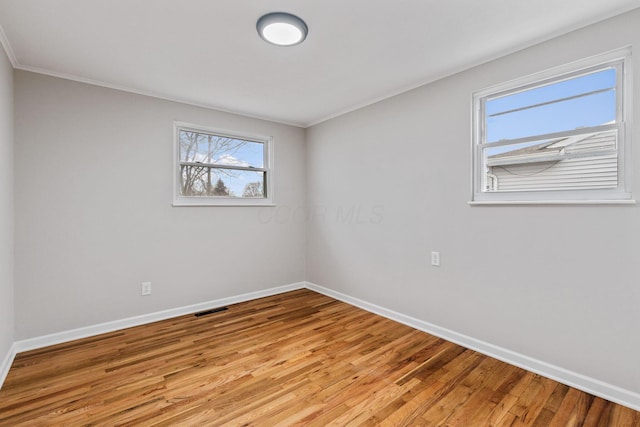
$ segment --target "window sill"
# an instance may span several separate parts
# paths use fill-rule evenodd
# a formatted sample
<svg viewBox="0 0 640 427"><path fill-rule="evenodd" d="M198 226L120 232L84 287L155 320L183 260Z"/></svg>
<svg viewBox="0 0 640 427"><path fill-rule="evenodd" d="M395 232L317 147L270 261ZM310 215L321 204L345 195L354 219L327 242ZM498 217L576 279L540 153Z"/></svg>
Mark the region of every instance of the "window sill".
<svg viewBox="0 0 640 427"><path fill-rule="evenodd" d="M262 200L258 201L254 200L234 200L224 199L222 200L174 200L172 204L173 207L271 207L276 206L272 200Z"/></svg>
<svg viewBox="0 0 640 427"><path fill-rule="evenodd" d="M621 199L619 200L525 200L517 201L513 200L505 201L470 201L467 203L471 206L505 205L635 205L637 200L631 199Z"/></svg>

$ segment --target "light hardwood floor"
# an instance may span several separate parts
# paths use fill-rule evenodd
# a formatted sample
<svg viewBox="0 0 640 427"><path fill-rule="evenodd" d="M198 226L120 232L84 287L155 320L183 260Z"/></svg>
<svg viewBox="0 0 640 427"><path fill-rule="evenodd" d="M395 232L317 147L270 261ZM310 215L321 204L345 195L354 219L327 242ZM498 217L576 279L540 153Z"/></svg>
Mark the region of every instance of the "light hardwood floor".
<svg viewBox="0 0 640 427"><path fill-rule="evenodd" d="M186 316L19 354L16 358L0 394L0 426L151 425L250 425L261 426L284 425L375 425L398 426L438 425L460 426L511 425L555 426L640 426L640 413L604 400L308 290L301 290L230 306L228 310L200 317Z"/></svg>

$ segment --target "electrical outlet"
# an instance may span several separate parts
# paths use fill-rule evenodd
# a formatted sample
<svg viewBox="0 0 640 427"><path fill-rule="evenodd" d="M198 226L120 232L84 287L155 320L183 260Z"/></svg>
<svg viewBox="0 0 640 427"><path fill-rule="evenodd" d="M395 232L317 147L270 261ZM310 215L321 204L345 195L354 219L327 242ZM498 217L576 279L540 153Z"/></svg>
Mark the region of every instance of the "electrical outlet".
<svg viewBox="0 0 640 427"><path fill-rule="evenodd" d="M433 251L431 253L431 265L434 266L440 266L440 253L441 252Z"/></svg>
<svg viewBox="0 0 640 427"><path fill-rule="evenodd" d="M151 282L142 282L141 285L141 295L144 296L151 295Z"/></svg>

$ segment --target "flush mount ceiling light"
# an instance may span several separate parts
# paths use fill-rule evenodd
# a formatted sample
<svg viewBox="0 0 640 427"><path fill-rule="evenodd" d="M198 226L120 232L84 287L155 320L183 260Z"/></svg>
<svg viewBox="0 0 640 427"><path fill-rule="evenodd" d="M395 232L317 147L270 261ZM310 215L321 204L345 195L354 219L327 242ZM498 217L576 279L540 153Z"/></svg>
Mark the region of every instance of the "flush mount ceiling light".
<svg viewBox="0 0 640 427"><path fill-rule="evenodd" d="M281 46L289 46L298 44L305 40L308 32L308 28L303 20L296 16L288 13L280 12L274 12L262 16L257 22L257 30L261 38L270 43Z"/></svg>

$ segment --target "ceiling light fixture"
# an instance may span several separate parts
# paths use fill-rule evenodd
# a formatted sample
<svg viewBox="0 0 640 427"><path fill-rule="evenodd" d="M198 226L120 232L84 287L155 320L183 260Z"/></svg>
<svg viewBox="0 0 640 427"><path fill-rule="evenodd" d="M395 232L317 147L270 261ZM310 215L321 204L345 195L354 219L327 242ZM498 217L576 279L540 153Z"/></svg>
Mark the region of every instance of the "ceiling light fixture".
<svg viewBox="0 0 640 427"><path fill-rule="evenodd" d="M303 20L296 16L285 12L274 12L262 16L257 22L256 28L261 38L270 43L281 46L290 46L298 44L305 40L308 32L307 26Z"/></svg>

